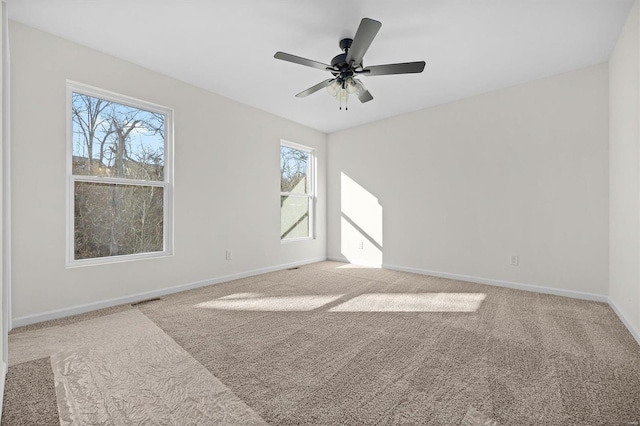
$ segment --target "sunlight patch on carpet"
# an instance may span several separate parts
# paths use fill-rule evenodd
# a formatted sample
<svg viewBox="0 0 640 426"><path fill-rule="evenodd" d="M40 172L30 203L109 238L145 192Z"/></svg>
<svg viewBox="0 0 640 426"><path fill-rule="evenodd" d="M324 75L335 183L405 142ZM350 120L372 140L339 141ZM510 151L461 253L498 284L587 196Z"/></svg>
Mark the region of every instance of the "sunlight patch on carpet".
<svg viewBox="0 0 640 426"><path fill-rule="evenodd" d="M243 299L252 298L259 298L265 296L264 294L260 293L237 293L225 296L218 298L218 300Z"/></svg>
<svg viewBox="0 0 640 426"><path fill-rule="evenodd" d="M196 307L200 308L239 311L258 311L273 312L310 311L330 303L344 296L342 295L313 295L291 296L268 296L252 293L247 296L245 292L244 294L235 294L197 304Z"/></svg>
<svg viewBox="0 0 640 426"><path fill-rule="evenodd" d="M340 266L335 269L382 269L382 267L380 266L369 265L355 264L348 263Z"/></svg>
<svg viewBox="0 0 640 426"><path fill-rule="evenodd" d="M360 295L330 309L329 312L476 312L487 295L481 293L370 293Z"/></svg>

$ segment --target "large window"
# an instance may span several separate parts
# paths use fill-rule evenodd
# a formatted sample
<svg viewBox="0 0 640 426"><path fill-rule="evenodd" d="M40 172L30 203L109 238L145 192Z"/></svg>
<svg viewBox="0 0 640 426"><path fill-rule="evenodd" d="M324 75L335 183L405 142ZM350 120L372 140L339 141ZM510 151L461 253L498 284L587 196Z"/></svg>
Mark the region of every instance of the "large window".
<svg viewBox="0 0 640 426"><path fill-rule="evenodd" d="M171 253L171 161L172 115L171 110L145 102L78 84L68 82L69 144L67 163L69 187L67 265L77 265L166 255Z"/></svg>
<svg viewBox="0 0 640 426"><path fill-rule="evenodd" d="M313 167L314 158L312 149L295 144L282 141L280 148L281 192L281 241L313 238L313 196L314 190Z"/></svg>

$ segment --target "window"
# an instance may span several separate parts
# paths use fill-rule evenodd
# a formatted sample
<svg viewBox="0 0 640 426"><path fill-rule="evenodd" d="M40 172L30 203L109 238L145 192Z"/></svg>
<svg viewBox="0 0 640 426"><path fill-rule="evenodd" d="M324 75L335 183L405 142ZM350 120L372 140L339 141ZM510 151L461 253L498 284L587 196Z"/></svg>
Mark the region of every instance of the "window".
<svg viewBox="0 0 640 426"><path fill-rule="evenodd" d="M171 195L172 112L167 108L78 84L69 82L67 86L68 105L69 147L67 157L68 181L68 237L67 262L68 266L151 257L171 254Z"/></svg>
<svg viewBox="0 0 640 426"><path fill-rule="evenodd" d="M281 241L304 239L313 238L313 215L314 185L313 172L314 154L312 149L291 143L282 141L280 148L281 192Z"/></svg>

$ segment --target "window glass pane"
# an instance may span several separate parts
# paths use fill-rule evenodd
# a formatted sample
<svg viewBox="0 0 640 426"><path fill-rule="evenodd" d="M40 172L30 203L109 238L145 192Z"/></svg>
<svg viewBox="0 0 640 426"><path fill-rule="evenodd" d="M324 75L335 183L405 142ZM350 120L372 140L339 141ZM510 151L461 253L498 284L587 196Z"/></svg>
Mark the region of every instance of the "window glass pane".
<svg viewBox="0 0 640 426"><path fill-rule="evenodd" d="M304 151L284 146L281 146L281 192L308 194L308 180L307 175L309 167L309 153Z"/></svg>
<svg viewBox="0 0 640 426"><path fill-rule="evenodd" d="M310 236L309 229L309 198L297 196L281 196L281 239L301 238Z"/></svg>
<svg viewBox="0 0 640 426"><path fill-rule="evenodd" d="M133 179L163 181L164 179L165 115L147 111L75 92L72 95L72 118L73 144L72 173L76 175L103 176Z"/></svg>
<svg viewBox="0 0 640 426"><path fill-rule="evenodd" d="M75 251L75 259L83 259L163 251L163 208L164 188L152 186L101 184L82 182L76 182L74 191L75 203L74 231Z"/></svg>

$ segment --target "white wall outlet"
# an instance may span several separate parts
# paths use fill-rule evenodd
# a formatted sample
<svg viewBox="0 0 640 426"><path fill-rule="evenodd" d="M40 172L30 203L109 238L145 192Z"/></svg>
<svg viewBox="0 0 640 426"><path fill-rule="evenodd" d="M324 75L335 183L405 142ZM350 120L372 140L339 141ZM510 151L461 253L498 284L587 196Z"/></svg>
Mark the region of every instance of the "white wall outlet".
<svg viewBox="0 0 640 426"><path fill-rule="evenodd" d="M518 266L519 264L519 256L517 255L511 255L510 258L510 265L513 266Z"/></svg>
<svg viewBox="0 0 640 426"><path fill-rule="evenodd" d="M232 250L226 250L225 257L226 260L232 260Z"/></svg>
<svg viewBox="0 0 640 426"><path fill-rule="evenodd" d="M364 248L364 244L363 241L359 241L361 242L358 242L357 248L359 249L363 249Z"/></svg>

